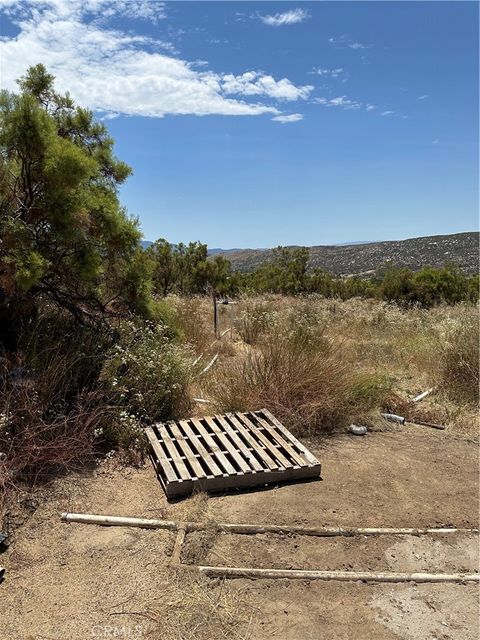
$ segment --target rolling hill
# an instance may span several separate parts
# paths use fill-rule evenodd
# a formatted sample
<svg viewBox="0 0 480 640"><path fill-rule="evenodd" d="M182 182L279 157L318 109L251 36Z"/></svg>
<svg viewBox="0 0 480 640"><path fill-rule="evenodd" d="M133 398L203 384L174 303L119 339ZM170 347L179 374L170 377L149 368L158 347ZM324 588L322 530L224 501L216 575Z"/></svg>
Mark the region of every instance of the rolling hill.
<svg viewBox="0 0 480 640"><path fill-rule="evenodd" d="M416 271L426 265L441 267L452 263L466 273L473 274L479 271L479 232L466 232L449 235L428 236L397 241L388 241L358 244L314 246L310 247L310 268L321 268L338 275L346 276L351 275L368 276L380 268L388 266L397 267L406 267ZM234 270L245 272L252 271L272 258L272 249L259 249L221 250L216 249L215 255L224 255L231 263Z"/></svg>

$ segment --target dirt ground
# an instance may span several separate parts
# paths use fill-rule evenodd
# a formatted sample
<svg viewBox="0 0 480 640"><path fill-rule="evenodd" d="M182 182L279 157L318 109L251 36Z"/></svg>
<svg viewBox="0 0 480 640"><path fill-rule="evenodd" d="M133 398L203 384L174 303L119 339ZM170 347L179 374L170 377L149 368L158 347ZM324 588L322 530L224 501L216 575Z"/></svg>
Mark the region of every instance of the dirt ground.
<svg viewBox="0 0 480 640"><path fill-rule="evenodd" d="M40 493L32 514L16 521L17 528L10 549L0 557L7 574L0 588L1 637L5 640L86 640L90 638L152 638L166 640L233 638L296 640L398 640L478 640L478 585L442 584L377 584L275 580L210 580L168 566L175 535L170 532L61 523L59 513L65 511L205 521L383 527L478 527L478 444L441 432L409 426L359 437L345 435L332 438L323 444L307 442L323 464L322 480L208 497L201 494L173 504L167 503L149 462L139 469L117 467L112 460L91 471L58 480L47 493ZM184 562L259 567L361 570L468 572L479 570L478 537L462 534L423 538L397 536L328 539L269 535L248 536L216 534L188 534L183 553Z"/></svg>

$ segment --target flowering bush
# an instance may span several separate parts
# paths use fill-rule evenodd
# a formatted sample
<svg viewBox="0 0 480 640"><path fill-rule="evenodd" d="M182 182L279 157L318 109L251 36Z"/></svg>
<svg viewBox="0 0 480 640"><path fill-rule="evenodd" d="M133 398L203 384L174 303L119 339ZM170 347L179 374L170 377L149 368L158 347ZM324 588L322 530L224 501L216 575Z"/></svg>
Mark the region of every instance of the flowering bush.
<svg viewBox="0 0 480 640"><path fill-rule="evenodd" d="M119 339L107 355L101 374L101 378L110 390L112 401L115 405L125 408L126 413L121 418L130 433L133 421L147 423L181 417L187 414L191 405L188 387L190 382L192 357L189 348L173 343L164 324L148 322L139 324L132 321L126 321L121 325Z"/></svg>

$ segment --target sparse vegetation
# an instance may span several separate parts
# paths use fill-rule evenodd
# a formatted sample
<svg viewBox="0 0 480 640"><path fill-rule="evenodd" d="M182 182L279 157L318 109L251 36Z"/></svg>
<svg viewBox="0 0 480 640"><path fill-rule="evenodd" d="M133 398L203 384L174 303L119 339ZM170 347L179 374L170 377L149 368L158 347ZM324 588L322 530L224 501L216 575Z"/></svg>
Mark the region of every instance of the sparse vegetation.
<svg viewBox="0 0 480 640"><path fill-rule="evenodd" d="M123 450L133 462L140 460L144 449L143 426L154 421L181 417L199 409L191 398L207 393L212 403L202 405L205 412L268 408L299 434L317 435L345 428L351 420L374 424L382 407L412 412L407 396L437 384L438 395L415 412L468 431L478 394L478 277L468 277L453 267L391 270L372 275L371 279L337 277L319 269L309 270L309 250L281 248L271 251L272 260L249 274L234 273L225 257L208 258L206 245L196 242L174 247L162 239L143 251L138 226L120 206L117 191L130 169L112 155L113 143L104 126L94 122L93 115L54 91L53 79L40 64L30 69L20 83L19 95L3 93L0 102L0 214L0 417L1 485L5 487L26 480L32 483L113 449ZM221 341L213 335L211 292L236 297L236 304L220 306L220 329L232 329ZM200 379L194 362L200 367L215 354L221 354L218 363Z"/></svg>

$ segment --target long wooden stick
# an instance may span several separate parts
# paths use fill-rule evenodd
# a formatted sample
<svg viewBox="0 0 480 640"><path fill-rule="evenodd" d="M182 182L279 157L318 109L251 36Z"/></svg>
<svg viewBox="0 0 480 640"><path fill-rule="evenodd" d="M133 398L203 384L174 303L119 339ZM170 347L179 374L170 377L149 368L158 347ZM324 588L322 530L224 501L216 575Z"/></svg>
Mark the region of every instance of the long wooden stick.
<svg viewBox="0 0 480 640"><path fill-rule="evenodd" d="M352 528L332 527L309 527L282 525L274 525L266 524L262 525L225 523L219 523L215 525L217 530L235 534L253 535L266 533L281 534L291 534L322 537L339 536L397 535L410 535L447 534L458 533L475 534L479 533L479 529L440 528L368 528L356 527ZM115 516L71 513L61 513L61 519L66 522L75 522L108 526L127 526L154 529L166 529L178 531L180 526L188 531L202 531L211 526L204 523L186 522L180 525L173 521Z"/></svg>
<svg viewBox="0 0 480 640"><path fill-rule="evenodd" d="M228 578L279 579L321 580L380 582L408 582L412 581L417 583L436 582L464 583L469 582L480 582L480 574L464 573L447 574L435 573L412 573L378 572L334 571L263 569L234 567L198 566L200 572L210 577Z"/></svg>

